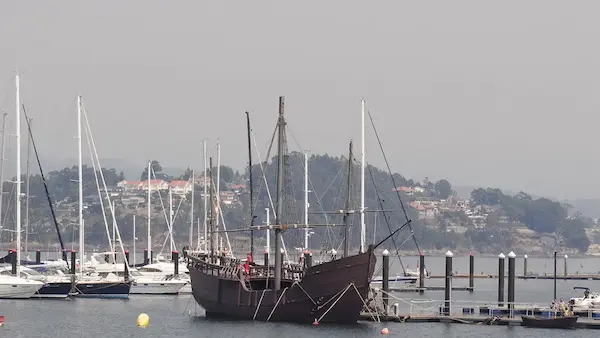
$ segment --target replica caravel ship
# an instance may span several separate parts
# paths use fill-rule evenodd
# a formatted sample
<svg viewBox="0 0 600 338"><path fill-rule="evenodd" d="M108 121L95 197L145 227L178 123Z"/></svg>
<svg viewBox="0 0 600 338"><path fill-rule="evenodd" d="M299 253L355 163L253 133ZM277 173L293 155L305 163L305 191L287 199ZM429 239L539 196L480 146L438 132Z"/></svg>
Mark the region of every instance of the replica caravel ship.
<svg viewBox="0 0 600 338"><path fill-rule="evenodd" d="M375 269L376 259L373 246L356 255L343 257L312 266L309 259L305 259L304 266L282 266L283 255L275 254L275 266L251 266L247 273L238 260L218 255L215 249L214 230L210 236L210 249L208 253L194 254L186 254L194 298L206 311L206 316L265 321L279 321L305 323L323 322L334 323L352 323L356 322L368 296L369 284ZM300 224L285 225L280 221L283 211L285 126L283 97L279 97L278 143L278 157L276 224L269 226L250 226L250 230L275 229L275 253L281 252L282 230L308 227Z"/></svg>

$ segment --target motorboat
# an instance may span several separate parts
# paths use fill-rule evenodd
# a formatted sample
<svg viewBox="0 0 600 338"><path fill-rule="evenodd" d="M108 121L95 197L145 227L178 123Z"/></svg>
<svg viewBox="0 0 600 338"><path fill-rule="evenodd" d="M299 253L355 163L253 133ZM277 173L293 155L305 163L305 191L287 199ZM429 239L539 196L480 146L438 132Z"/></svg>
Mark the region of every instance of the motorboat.
<svg viewBox="0 0 600 338"><path fill-rule="evenodd" d="M584 311L600 309L600 294L595 292L591 292L589 288L585 287L574 287L574 290L584 290L584 294L583 297L574 297L569 300L569 304L573 309L573 311Z"/></svg>
<svg viewBox="0 0 600 338"><path fill-rule="evenodd" d="M45 283L38 281L4 274L0 274L0 299L29 299L35 294L43 287Z"/></svg>
<svg viewBox="0 0 600 338"><path fill-rule="evenodd" d="M403 275L390 276L388 279L389 282L395 284L412 284L416 283L419 279L419 272L407 269ZM372 278L371 284L382 284L383 280L383 276L376 276ZM425 268L425 278L429 278L429 274Z"/></svg>
<svg viewBox="0 0 600 338"><path fill-rule="evenodd" d="M180 279L176 278L172 275L164 275L160 274L152 275L145 275L139 272L137 269L130 267L128 270L129 277L132 281L130 294L158 294L165 295L178 294L180 290L188 284L187 280ZM124 266L123 264L98 264L90 274L92 276L97 276L107 280L122 280L125 275Z"/></svg>
<svg viewBox="0 0 600 338"><path fill-rule="evenodd" d="M42 287L29 298L67 298L72 288L72 282L70 277L63 274L59 269L57 274L53 275L45 275L29 267L21 266L20 269L20 277L28 280L37 281L43 283ZM10 276L12 275L10 267L2 267L0 270L0 275L5 276Z"/></svg>
<svg viewBox="0 0 600 338"><path fill-rule="evenodd" d="M154 278L164 278L182 281L186 283L179 291L179 293L192 293L191 282L188 269L185 263L178 262L178 267L179 273L175 276L175 270L174 263L168 262L160 262L156 263L150 264L137 268L137 270L142 276Z"/></svg>

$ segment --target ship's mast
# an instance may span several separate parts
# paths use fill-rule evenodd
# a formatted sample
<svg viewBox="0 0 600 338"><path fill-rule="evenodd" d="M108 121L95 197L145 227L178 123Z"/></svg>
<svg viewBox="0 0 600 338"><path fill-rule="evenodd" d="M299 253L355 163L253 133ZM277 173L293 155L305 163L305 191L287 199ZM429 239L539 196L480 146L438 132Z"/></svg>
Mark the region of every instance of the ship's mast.
<svg viewBox="0 0 600 338"><path fill-rule="evenodd" d="M253 192L252 163L251 138L251 128L249 112L246 112L247 120L247 126L248 148L249 164L248 168L249 172L249 190L250 196L249 200L250 216L250 226L253 227L254 225L254 212L253 199L254 195ZM254 230L250 229L250 253L253 258L254 246Z"/></svg>
<svg viewBox="0 0 600 338"><path fill-rule="evenodd" d="M194 208L195 178L195 173L192 169L191 180L192 189L191 194L191 201L190 216L190 220L189 241L189 246L190 250L192 249L193 245L193 241L194 221Z"/></svg>
<svg viewBox="0 0 600 338"><path fill-rule="evenodd" d="M308 196L309 192L308 187L308 150L305 150L304 155L304 223L306 227L304 230L304 251L309 249L308 239L309 240L308 216L308 211L309 205Z"/></svg>
<svg viewBox="0 0 600 338"><path fill-rule="evenodd" d="M214 219L215 215L214 211L213 190L213 186L212 167L213 169L212 160L212 156L209 159L209 181L211 185L210 190L210 214L208 224L210 228L210 255L213 262L214 262L216 257L215 246L215 238Z"/></svg>
<svg viewBox="0 0 600 338"><path fill-rule="evenodd" d="M353 144L350 140L349 149L348 167L347 182L347 186L346 203L344 219L345 226L344 229L344 248L343 257L348 257L349 253L349 249L350 225L349 223L351 211L350 209L351 195L351 183L352 173L353 151Z"/></svg>
<svg viewBox="0 0 600 338"><path fill-rule="evenodd" d="M363 98L361 101L361 182L360 211L359 209L360 217L360 224L361 228L360 237L360 253L365 252L366 231L365 218L365 168L366 164L365 159L365 102Z"/></svg>
<svg viewBox="0 0 600 338"><path fill-rule="evenodd" d="M147 223L147 255L148 253L147 261L143 264L152 264L152 250L151 227L151 192L152 194L151 185L151 169L152 171L151 161L148 162L147 177L147 218L148 216Z"/></svg>
<svg viewBox="0 0 600 338"><path fill-rule="evenodd" d="M207 149L206 138L203 141L203 162L204 168L203 177L203 181L204 187L203 185L204 192L203 190L204 216L203 222L204 230L203 228L204 234L204 251L208 252L208 232L207 228L208 224L207 219L208 215L207 206L208 208L207 199L208 195L207 186L208 185L207 180L208 176L207 165ZM200 239L198 242L198 249L200 249ZM200 237L200 231L198 231L198 237Z"/></svg>
<svg viewBox="0 0 600 338"><path fill-rule="evenodd" d="M280 252L282 237L281 230L283 210L284 177L284 142L285 130L284 107L284 96L279 96L279 109L278 132L278 162L277 185L276 223L277 227L275 229L275 248L274 252L275 258L275 274L274 278L275 290L281 290L282 260Z"/></svg>

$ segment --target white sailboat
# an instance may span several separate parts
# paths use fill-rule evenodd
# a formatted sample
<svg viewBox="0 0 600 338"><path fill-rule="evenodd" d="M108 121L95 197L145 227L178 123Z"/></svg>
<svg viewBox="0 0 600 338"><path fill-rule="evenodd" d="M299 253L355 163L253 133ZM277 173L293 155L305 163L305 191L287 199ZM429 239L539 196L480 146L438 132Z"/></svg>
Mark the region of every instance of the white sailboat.
<svg viewBox="0 0 600 338"><path fill-rule="evenodd" d="M79 244L80 254L79 275L75 284L76 296L80 297L97 298L128 298L131 287L131 281L121 279L117 280L100 278L97 276L92 276L84 274L85 262L84 228L83 209L83 183L82 160L82 142L81 123L82 107L81 96L77 95L77 120L78 124L77 128L78 150L78 168L79 208L78 212L79 216Z"/></svg>
<svg viewBox="0 0 600 338"><path fill-rule="evenodd" d="M153 263L148 264L136 269L130 268L130 276L133 280L130 294L176 294L189 285L189 279L182 276L174 276L174 263L163 262ZM148 230L147 234L148 252L148 256L151 256L151 183L151 171L152 173L151 161L148 164L148 175L147 179L148 189ZM103 273L109 271L118 275L124 273L122 265L115 265L110 268L106 266L96 268L98 272ZM170 207L169 212L170 216L168 222L172 224L172 196L170 191ZM179 265L180 271L183 268L187 269L183 263Z"/></svg>
<svg viewBox="0 0 600 338"><path fill-rule="evenodd" d="M21 167L20 144L20 90L19 75L16 73L15 80L16 94L15 98L16 116L16 141L17 145L16 154L16 192L15 196L16 208L16 241L17 249L12 252L12 266L11 270L15 270L13 276L5 275L0 275L0 298L17 298L26 299L30 298L44 286L43 282L32 280L20 277L21 239Z"/></svg>

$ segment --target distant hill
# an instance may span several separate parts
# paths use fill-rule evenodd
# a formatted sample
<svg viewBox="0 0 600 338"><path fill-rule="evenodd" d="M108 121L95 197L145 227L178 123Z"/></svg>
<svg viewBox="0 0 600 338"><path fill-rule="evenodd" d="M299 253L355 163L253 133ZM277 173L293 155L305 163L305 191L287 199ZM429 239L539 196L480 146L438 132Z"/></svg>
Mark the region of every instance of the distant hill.
<svg viewBox="0 0 600 338"><path fill-rule="evenodd" d="M549 196L540 196L530 195L531 197L536 199L542 197L544 197L553 201L557 201L561 203L565 203L571 205L573 208L570 213L579 212L586 216L594 218L600 218L600 199L575 199L559 200L558 198ZM474 189L481 188L487 188L482 186L456 186L452 188L456 191L458 197L461 199L467 199L471 197L471 193ZM513 191L507 190L503 190L504 193L508 195L514 195L518 193Z"/></svg>
<svg viewBox="0 0 600 338"><path fill-rule="evenodd" d="M143 166L125 159L105 158L100 158L100 164L106 168L115 168L118 172L123 171L125 177L129 179L138 178L143 170ZM66 158L62 159L50 158L42 158L41 160L44 171L47 172L73 166L78 162L78 158ZM91 166L93 162L89 159L84 159L82 164Z"/></svg>

